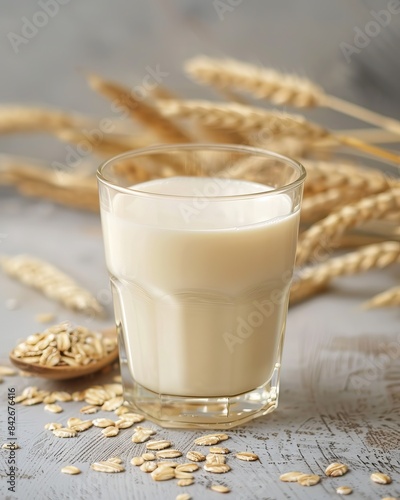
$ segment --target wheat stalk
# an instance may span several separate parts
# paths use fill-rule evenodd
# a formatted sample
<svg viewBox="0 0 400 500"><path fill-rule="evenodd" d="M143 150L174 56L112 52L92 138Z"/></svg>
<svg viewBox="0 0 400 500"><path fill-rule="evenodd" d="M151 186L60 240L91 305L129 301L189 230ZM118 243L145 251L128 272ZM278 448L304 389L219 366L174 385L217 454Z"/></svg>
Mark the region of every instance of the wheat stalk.
<svg viewBox="0 0 400 500"><path fill-rule="evenodd" d="M58 301L68 308L74 310L88 314L94 314L99 315L103 314L103 309L96 299L92 296L90 292L78 285L74 280L54 266L42 260L26 255L11 256L1 256L0 265L4 272L24 284L34 288L42 293L49 298Z"/></svg>
<svg viewBox="0 0 400 500"><path fill-rule="evenodd" d="M400 306L400 286L395 286L375 296L364 304L364 308L369 309L371 308L386 307Z"/></svg>
<svg viewBox="0 0 400 500"><path fill-rule="evenodd" d="M395 187L381 193L372 195L357 202L343 207L334 212L312 226L306 231L301 236L297 251L297 257L296 261L297 265L302 265L308 261L322 249L327 249L332 246L332 242L350 228L357 226L368 220L380 218L387 213L400 208L400 187Z"/></svg>
<svg viewBox="0 0 400 500"><path fill-rule="evenodd" d="M0 107L0 134L4 134L22 132L53 132L62 128L79 127L86 127L90 126L92 122L87 118L77 115L58 110L47 109L35 107L11 106Z"/></svg>
<svg viewBox="0 0 400 500"><path fill-rule="evenodd" d="M314 267L303 270L291 288L290 300L291 304L296 303L307 298L325 288L330 281L339 276L356 274L367 271L374 268L383 268L395 262L400 262L400 243L390 241L368 246L340 257L333 258L326 262Z"/></svg>
<svg viewBox="0 0 400 500"><path fill-rule="evenodd" d="M96 75L88 75L88 81L92 89L104 95L118 105L126 109L132 117L143 125L151 129L160 138L168 142L178 142L183 143L190 142L190 137L185 133L175 124L160 114L156 108L143 100L137 99L129 89L110 81L105 80Z"/></svg>
<svg viewBox="0 0 400 500"><path fill-rule="evenodd" d="M322 88L316 85L308 79L291 74L282 73L273 69L260 67L231 59L227 60L221 60L200 56L187 62L186 70L198 83L209 84L221 89L235 89L248 92L257 98L268 99L279 105L289 105L299 107L325 106L400 135L400 122L396 120L371 111L367 109L336 97L326 94Z"/></svg>

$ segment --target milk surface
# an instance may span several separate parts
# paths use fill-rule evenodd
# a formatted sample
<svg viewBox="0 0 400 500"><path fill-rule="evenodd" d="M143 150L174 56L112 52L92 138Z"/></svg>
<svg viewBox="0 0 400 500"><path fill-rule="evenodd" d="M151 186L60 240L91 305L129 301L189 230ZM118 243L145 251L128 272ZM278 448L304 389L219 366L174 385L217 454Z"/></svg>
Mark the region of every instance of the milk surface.
<svg viewBox="0 0 400 500"><path fill-rule="evenodd" d="M274 369L284 329L291 275L294 260L299 218L298 212L292 214L291 199L285 194L270 194L257 197L247 196L239 200L235 196L266 192L271 189L263 185L244 181L195 177L175 177L133 185L131 195L119 193L108 201L108 210L101 210L107 263L113 285L116 320L122 324L129 368L135 380L148 389L158 393L182 396L205 397L231 396L247 392L269 381Z"/></svg>

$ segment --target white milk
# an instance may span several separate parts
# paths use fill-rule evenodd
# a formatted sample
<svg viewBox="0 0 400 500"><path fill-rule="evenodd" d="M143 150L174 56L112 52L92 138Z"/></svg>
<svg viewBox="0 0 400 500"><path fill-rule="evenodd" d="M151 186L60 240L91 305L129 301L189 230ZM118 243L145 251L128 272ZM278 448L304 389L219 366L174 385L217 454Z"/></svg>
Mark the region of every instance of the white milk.
<svg viewBox="0 0 400 500"><path fill-rule="evenodd" d="M111 208L103 211L102 219L107 263L113 284L116 319L122 323L129 367L134 379L146 388L158 393L183 396L204 397L231 396L249 391L269 381L275 367L285 324L289 288L295 253L299 217L298 212L291 214L291 199L285 194L267 195L254 199L216 201L215 196L264 192L270 189L263 185L244 181L193 177L176 177L139 184L133 187L134 191L193 196L193 199L116 193L108 203Z"/></svg>

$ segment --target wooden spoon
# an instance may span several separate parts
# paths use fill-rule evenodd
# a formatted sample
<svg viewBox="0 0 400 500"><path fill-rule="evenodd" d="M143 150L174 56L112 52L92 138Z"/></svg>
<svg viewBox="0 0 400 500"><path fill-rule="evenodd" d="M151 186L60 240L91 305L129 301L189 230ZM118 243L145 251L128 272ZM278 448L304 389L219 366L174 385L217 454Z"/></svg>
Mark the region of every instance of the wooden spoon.
<svg viewBox="0 0 400 500"><path fill-rule="evenodd" d="M13 355L13 350L10 354L9 357L12 363L18 368L33 375L54 380L63 380L81 377L93 373L114 362L118 356L118 346L100 360L94 361L86 365L72 366L67 365L63 366L45 366L37 364L26 363L19 358ZM102 331L102 333L105 337L116 338L116 333L115 328Z"/></svg>

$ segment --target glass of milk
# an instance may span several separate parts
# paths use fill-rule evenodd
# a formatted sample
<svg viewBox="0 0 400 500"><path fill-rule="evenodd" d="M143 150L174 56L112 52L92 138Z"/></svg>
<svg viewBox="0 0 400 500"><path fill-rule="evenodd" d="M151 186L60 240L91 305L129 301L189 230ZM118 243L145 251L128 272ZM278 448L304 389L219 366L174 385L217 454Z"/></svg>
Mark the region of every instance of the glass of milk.
<svg viewBox="0 0 400 500"><path fill-rule="evenodd" d="M264 150L244 146L191 144L187 145L162 145L126 153L107 161L98 170L101 211L106 261L110 276L120 349L120 356L125 398L135 410L164 427L195 427L228 428L270 412L277 407L281 356L298 232L299 214L305 171L297 161Z"/></svg>

